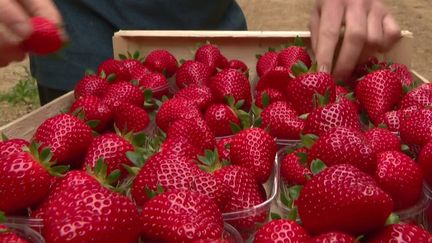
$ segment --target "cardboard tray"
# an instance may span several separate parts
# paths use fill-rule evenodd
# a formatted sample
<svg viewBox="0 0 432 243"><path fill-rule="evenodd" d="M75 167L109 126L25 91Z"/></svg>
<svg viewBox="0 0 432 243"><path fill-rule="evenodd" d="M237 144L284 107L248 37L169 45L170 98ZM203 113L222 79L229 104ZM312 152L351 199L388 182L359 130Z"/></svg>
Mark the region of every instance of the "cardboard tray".
<svg viewBox="0 0 432 243"><path fill-rule="evenodd" d="M182 59L189 59L193 58L193 54L197 43L209 41L219 46L224 55L230 59L235 58L244 61L250 69L251 82L255 82L257 78L255 67L257 59L255 55L265 53L269 47L277 47L290 42L297 36L302 37L308 46L310 43L310 32L306 31L118 31L113 37L114 57L118 57L119 53L133 52L138 50L145 55L155 49L166 49L175 55L178 60ZM30 139L34 133L36 128L46 119L60 113L60 110L69 108L74 100L73 91L40 108L0 128L0 133L3 133L12 138L17 138ZM414 36L408 31L401 31L401 38L395 46L387 53L378 54L377 56L401 63L411 67L412 40ZM415 76L425 82L429 82L424 78L413 70Z"/></svg>

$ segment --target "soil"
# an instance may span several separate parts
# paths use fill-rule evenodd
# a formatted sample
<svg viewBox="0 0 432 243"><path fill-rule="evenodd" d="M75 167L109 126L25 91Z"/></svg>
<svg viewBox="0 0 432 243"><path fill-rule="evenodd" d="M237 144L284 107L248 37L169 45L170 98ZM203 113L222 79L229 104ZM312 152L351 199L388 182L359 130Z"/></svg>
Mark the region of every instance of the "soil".
<svg viewBox="0 0 432 243"><path fill-rule="evenodd" d="M314 1L296 0L237 0L244 11L248 21L248 26L250 30L306 30L308 25L309 13L313 5ZM429 0L384 0L400 24L402 29L409 30L414 33L415 38L413 55L417 57L413 60L412 67L414 69L427 78L432 80L432 69L428 66L432 64L432 45L429 44L432 37L432 2ZM6 68L0 69L0 92L7 90L17 82L24 73L23 66L28 66L28 60L23 62L12 64ZM0 126L17 118L32 110L34 107L19 105L11 107L6 103L0 103Z"/></svg>

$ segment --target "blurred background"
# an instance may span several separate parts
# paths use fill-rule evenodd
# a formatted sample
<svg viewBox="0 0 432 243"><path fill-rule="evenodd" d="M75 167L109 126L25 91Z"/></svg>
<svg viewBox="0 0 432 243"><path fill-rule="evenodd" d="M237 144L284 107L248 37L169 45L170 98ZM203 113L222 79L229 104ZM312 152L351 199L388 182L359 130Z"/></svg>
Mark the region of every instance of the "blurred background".
<svg viewBox="0 0 432 243"><path fill-rule="evenodd" d="M412 68L430 80L432 77L432 47L431 43L432 37L432 0L384 0L387 4L404 30L409 30L414 33L415 39L414 43L413 64ZM248 26L250 30L307 30L310 11L314 2L313 0L237 0L244 11L248 21ZM28 65L28 60L23 61L25 62L12 64L6 68L0 69L0 126L16 119L33 110L38 107L38 97L35 82L29 74Z"/></svg>

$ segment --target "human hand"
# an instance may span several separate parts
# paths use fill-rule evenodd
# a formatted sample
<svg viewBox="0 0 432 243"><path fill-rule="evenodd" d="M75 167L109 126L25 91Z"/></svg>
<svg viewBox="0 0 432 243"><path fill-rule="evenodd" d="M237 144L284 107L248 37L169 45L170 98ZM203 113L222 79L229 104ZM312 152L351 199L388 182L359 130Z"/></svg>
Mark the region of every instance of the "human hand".
<svg viewBox="0 0 432 243"><path fill-rule="evenodd" d="M363 49L377 51L387 51L400 37L400 28L396 21L385 6L380 0L317 0L312 13L310 25L311 32L312 47L317 59L318 65L320 71L329 72L333 71L334 76L338 79L343 79L348 77L361 57ZM344 25L345 29L342 47L333 68L333 61L336 47L340 37L341 30Z"/></svg>
<svg viewBox="0 0 432 243"><path fill-rule="evenodd" d="M20 48L20 43L31 35L32 31L30 20L31 17L38 16L44 17L52 21L56 24L60 25L62 21L61 15L54 4L51 0L0 0L0 67L7 66L10 62L23 60L26 55L25 51Z"/></svg>

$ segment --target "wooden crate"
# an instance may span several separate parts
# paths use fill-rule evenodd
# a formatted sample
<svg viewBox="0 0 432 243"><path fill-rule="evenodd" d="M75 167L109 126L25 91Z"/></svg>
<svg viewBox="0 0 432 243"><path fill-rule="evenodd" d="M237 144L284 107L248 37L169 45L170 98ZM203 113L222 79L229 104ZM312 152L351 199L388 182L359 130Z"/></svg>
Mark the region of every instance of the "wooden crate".
<svg viewBox="0 0 432 243"><path fill-rule="evenodd" d="M119 53L133 52L139 49L144 55L155 49L165 48L172 53L179 59L192 59L196 43L209 41L218 45L225 56L230 59L235 58L242 60L250 67L250 73L251 81L256 81L255 65L257 60L255 55L263 53L270 47L277 47L291 41L297 36L302 37L308 45L310 38L310 32L304 31L300 32L286 31L119 31L113 36L114 56L117 57ZM0 133L3 133L12 138L19 138L30 139L34 133L35 129L46 119L60 113L61 109L69 108L74 100L73 92L71 92L46 105L0 128ZM388 59L411 66L412 41L413 37L409 31L402 31L402 37L396 45L388 53L378 54L383 58ZM425 82L428 81L414 71L413 72L416 76Z"/></svg>

